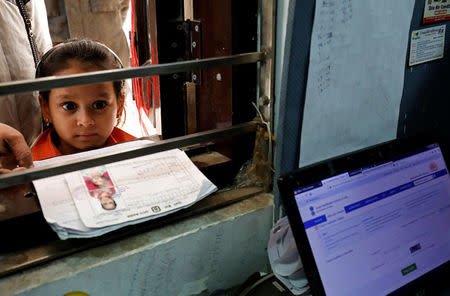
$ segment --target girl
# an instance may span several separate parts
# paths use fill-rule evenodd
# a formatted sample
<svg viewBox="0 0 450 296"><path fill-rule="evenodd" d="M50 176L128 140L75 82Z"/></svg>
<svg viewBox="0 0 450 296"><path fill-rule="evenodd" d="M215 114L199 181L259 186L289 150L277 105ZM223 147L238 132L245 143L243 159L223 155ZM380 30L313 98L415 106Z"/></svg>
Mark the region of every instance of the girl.
<svg viewBox="0 0 450 296"><path fill-rule="evenodd" d="M63 155L75 153L91 149L103 147L130 140L135 138L116 127L123 113L125 93L125 81L106 82L88 85L58 88L47 91L41 91L39 97L43 118L46 124L47 128L38 138L32 148L33 161ZM121 62L115 53L103 44L89 40L69 40L54 47L43 56L36 70L36 78L50 76L56 76L85 73L95 71L122 68Z"/></svg>

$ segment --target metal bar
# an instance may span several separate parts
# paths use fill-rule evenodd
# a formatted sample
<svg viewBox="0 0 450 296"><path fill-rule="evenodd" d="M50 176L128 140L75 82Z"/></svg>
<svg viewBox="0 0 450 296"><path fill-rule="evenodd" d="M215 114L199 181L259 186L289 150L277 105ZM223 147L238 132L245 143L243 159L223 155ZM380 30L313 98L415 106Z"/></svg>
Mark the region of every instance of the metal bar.
<svg viewBox="0 0 450 296"><path fill-rule="evenodd" d="M259 123L255 122L248 122L242 124L236 125L226 128L212 130L166 140L151 144L142 148L129 148L119 153L110 153L99 156L83 158L75 161L68 161L56 166L45 166L37 168L33 168L0 176L0 189L6 188L12 186L29 182L35 180L91 167L133 158L159 152L181 147L185 147L219 138L254 132Z"/></svg>
<svg viewBox="0 0 450 296"><path fill-rule="evenodd" d="M89 84L120 80L130 78L142 77L155 75L159 75L190 71L194 69L199 69L219 67L241 64L247 64L265 60L266 56L265 52L254 52L228 56L210 58L154 65L144 66L136 68L131 68L108 70L98 71L94 72L54 77L47 77L36 79L32 79L0 83L0 95L3 95L41 90L49 90L54 88Z"/></svg>
<svg viewBox="0 0 450 296"><path fill-rule="evenodd" d="M260 50L266 51L267 55L265 62L259 64L259 77L258 81L259 95L257 110L261 120L265 123L268 135L268 139L267 143L261 141L257 147L265 158L266 167L264 168L266 171L264 183L266 191L270 191L273 177L272 176L272 163L273 159L272 152L273 148L272 131L274 92L274 60L275 22L277 0L268 1L258 0L260 20Z"/></svg>
<svg viewBox="0 0 450 296"><path fill-rule="evenodd" d="M273 118L274 120L275 84L274 79L275 75L276 39L276 26L277 0L267 1L259 0L261 19L261 48L268 54L265 62L260 64L259 91L259 95L258 106L262 119L267 122L267 131L270 138L272 135L274 125ZM268 143L267 152L268 170L272 170L273 156L273 146L272 139L269 139ZM278 217L277 213L278 209L278 200L275 200L274 215L274 219L273 224L277 221ZM274 179L271 173L269 173L270 179ZM267 184L271 184L270 180L267 180Z"/></svg>
<svg viewBox="0 0 450 296"><path fill-rule="evenodd" d="M275 49L274 45L275 31L275 17L276 1L267 1L259 0L259 6L261 18L260 23L260 49L267 53L266 61L260 65L259 90L259 98L258 105L265 121L270 122L271 120L271 112L273 99L274 56L275 57L274 53Z"/></svg>

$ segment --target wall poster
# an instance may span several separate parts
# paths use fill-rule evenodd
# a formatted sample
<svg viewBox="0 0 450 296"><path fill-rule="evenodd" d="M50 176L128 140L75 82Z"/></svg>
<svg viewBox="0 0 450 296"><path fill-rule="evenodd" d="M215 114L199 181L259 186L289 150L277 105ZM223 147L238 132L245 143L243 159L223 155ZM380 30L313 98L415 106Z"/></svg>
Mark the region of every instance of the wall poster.
<svg viewBox="0 0 450 296"><path fill-rule="evenodd" d="M424 10L424 14L423 23L425 24L430 23L450 20L450 0L426 0Z"/></svg>
<svg viewBox="0 0 450 296"><path fill-rule="evenodd" d="M324 0L316 2L314 22L312 31L310 57L300 144L299 166L302 167L328 158L360 149L396 138L399 112L403 89L409 34L415 0Z"/></svg>
<svg viewBox="0 0 450 296"><path fill-rule="evenodd" d="M438 59L444 57L445 37L445 33L446 25L442 25L425 29L413 31L411 36L410 51L409 66L411 66L422 63Z"/></svg>

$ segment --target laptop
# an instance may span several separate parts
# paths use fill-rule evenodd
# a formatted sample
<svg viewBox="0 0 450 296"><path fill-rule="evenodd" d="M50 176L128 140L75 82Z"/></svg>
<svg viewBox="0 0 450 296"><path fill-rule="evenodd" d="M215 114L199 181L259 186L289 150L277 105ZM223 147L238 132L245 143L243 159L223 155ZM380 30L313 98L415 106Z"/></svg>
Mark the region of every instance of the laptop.
<svg viewBox="0 0 450 296"><path fill-rule="evenodd" d="M279 178L278 182L281 199L287 214L310 287L312 295L450 295L450 180L445 150L436 140L422 138L395 140L328 160L299 169Z"/></svg>

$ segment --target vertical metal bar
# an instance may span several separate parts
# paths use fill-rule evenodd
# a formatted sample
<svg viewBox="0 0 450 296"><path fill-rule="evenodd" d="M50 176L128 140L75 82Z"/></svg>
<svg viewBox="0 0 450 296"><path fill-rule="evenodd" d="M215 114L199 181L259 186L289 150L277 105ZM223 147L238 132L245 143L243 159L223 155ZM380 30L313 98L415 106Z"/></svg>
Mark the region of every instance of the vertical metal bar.
<svg viewBox="0 0 450 296"><path fill-rule="evenodd" d="M259 99L258 104L265 121L271 122L272 116L272 112L271 112L273 101L274 85L273 81L274 76L275 36L276 0L269 1L259 0L260 22L260 50L267 53L267 58L260 66L259 89Z"/></svg>
<svg viewBox="0 0 450 296"><path fill-rule="evenodd" d="M259 91L258 108L263 121L265 121L267 130L269 135L267 151L267 161L268 165L267 170L271 170L273 159L272 141L274 102L274 80L275 60L276 14L277 0L268 1L260 0L258 2L259 6L258 10L260 14L259 18L260 24L260 50L267 53L267 57L265 61L260 63L259 74ZM279 206L279 202L275 201L274 214L274 223L278 218ZM272 179L266 181L268 182L273 181L273 176ZM272 176L269 172L267 176Z"/></svg>
<svg viewBox="0 0 450 296"><path fill-rule="evenodd" d="M197 132L197 114L196 109L197 111L196 89L196 84L193 82L187 82L185 86L186 86L186 106L187 130L187 134L191 134Z"/></svg>

